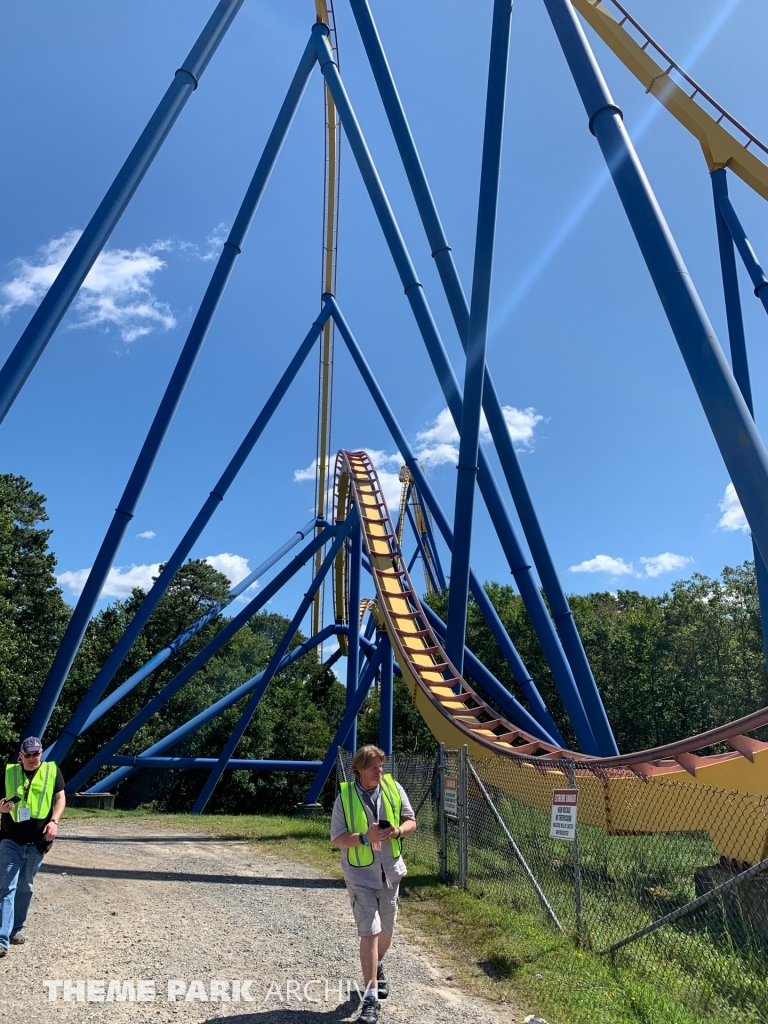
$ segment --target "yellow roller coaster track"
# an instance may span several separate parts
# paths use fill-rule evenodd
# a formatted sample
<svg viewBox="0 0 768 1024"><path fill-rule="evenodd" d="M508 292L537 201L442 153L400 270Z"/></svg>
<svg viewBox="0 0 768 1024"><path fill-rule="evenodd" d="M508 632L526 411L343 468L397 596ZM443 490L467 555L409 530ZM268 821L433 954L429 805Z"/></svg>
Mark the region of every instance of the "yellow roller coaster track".
<svg viewBox="0 0 768 1024"><path fill-rule="evenodd" d="M639 24L617 0L572 0L573 5L628 69L700 143L709 169L728 167L764 199L768 199L768 147L738 121L694 80ZM678 77L682 86L673 79L673 74Z"/></svg>
<svg viewBox="0 0 768 1024"><path fill-rule="evenodd" d="M586 822L624 833L707 830L723 855L749 864L766 856L766 836L729 837L726 827L728 817L716 799L711 802L710 820L700 821L689 797L691 785L721 791L725 801L730 790L746 793L761 801L768 796L768 745L744 734L768 723L768 709L686 740L645 751L605 758L593 758L546 744L496 714L453 667L423 613L417 593L411 582L375 469L365 451L340 451L336 458L334 501L336 521L343 521L355 505L362 525L364 551L368 557L376 591L376 601L371 607L379 627L387 630L402 677L410 689L413 701L435 737L451 749L466 744L472 757L498 756L518 759L532 768L541 784L535 787L537 807L548 808L552 789L565 784L562 768L551 761L567 756L585 764L580 787L601 789L601 799L588 805L601 808ZM346 624L346 553L342 548L335 567L334 605L337 622ZM663 790L642 786L632 801L611 801L611 793L639 782L628 773L644 778L662 776L665 782L681 783ZM697 757L694 751L725 741L733 748L731 753ZM615 815L619 806L632 808L620 822ZM531 787L518 795L530 803Z"/></svg>

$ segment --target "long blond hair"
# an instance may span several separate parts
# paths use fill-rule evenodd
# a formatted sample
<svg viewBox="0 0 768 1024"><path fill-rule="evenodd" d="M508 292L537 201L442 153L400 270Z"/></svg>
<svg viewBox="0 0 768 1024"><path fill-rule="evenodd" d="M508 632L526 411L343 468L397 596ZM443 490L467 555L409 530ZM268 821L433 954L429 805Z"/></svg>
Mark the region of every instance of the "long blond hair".
<svg viewBox="0 0 768 1024"><path fill-rule="evenodd" d="M367 744L358 749L353 758L351 765L352 770L356 778L359 780L360 772L368 768L375 757L379 757L386 761L386 755L384 751L372 744Z"/></svg>

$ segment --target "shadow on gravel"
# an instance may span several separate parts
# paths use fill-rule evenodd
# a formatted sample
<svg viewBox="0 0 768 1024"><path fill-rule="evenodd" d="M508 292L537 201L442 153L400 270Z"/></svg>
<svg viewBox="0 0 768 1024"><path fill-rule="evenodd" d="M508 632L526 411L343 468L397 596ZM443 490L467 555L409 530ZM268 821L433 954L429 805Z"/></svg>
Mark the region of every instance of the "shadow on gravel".
<svg viewBox="0 0 768 1024"><path fill-rule="evenodd" d="M207 874L140 870L93 868L43 863L39 872L46 874L65 875L84 877L155 881L172 881L261 886L287 887L310 889L343 888L344 882L331 879L317 879Z"/></svg>
<svg viewBox="0 0 768 1024"><path fill-rule="evenodd" d="M210 1018L203 1024L330 1024L346 1020L359 1009L359 1001L356 997L328 1011L321 1011L290 1009L273 1009L241 1015Z"/></svg>
<svg viewBox="0 0 768 1024"><path fill-rule="evenodd" d="M174 836L170 837L161 835L137 836L132 834L121 836L57 836L57 844L70 842L106 844L111 843L123 844L128 843L159 843L164 845L171 843L205 843L209 842L222 843L245 843L245 837L241 838L229 836L225 837L215 836L201 836L191 833L181 836Z"/></svg>

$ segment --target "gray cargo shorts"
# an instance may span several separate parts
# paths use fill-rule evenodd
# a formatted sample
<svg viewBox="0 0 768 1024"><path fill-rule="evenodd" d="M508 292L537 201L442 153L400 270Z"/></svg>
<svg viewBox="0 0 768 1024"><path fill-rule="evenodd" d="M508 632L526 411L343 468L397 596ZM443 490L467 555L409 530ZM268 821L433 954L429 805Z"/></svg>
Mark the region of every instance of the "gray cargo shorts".
<svg viewBox="0 0 768 1024"><path fill-rule="evenodd" d="M391 888L382 888L376 889L352 883L348 881L346 883L359 937L376 935L382 932L389 936L393 936L397 913L399 884Z"/></svg>

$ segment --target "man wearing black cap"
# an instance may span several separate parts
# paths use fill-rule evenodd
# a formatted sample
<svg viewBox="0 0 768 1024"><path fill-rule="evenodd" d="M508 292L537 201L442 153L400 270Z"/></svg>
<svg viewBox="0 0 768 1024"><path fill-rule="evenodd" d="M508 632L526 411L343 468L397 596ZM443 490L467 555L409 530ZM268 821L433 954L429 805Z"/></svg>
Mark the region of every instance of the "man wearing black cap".
<svg viewBox="0 0 768 1024"><path fill-rule="evenodd" d="M0 958L6 955L10 944L19 945L24 943L23 929L31 901L34 879L45 854L58 834L58 824L65 807L65 784L61 772L53 762L41 762L42 744L36 736L22 740L18 763L6 765L4 799L0 799Z"/></svg>

